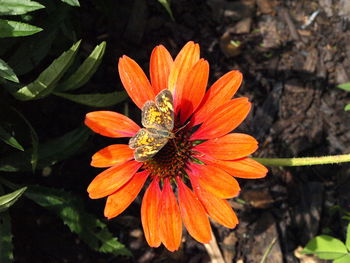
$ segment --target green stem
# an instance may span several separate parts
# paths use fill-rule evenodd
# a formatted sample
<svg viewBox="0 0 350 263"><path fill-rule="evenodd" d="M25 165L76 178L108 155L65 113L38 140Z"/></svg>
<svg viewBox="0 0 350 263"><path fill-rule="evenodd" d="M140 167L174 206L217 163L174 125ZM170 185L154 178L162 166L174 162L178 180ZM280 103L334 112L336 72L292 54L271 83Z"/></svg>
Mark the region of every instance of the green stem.
<svg viewBox="0 0 350 263"><path fill-rule="evenodd" d="M271 166L306 166L311 165L330 164L334 164L346 162L350 162L350 154L345 154L343 155L326 156L316 157L312 157L290 158L252 158L255 160L259 162L264 165Z"/></svg>

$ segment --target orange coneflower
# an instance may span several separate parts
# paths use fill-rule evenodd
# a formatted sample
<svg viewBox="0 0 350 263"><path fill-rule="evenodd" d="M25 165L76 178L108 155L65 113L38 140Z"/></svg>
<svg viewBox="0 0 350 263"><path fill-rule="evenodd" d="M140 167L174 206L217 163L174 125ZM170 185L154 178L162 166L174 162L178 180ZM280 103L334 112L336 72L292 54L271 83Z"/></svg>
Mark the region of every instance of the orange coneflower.
<svg viewBox="0 0 350 263"><path fill-rule="evenodd" d="M153 50L150 61L150 81L135 61L126 56L120 58L118 67L121 80L127 92L136 105L142 110L142 128L129 118L116 112L104 111L91 112L86 115L85 124L97 133L109 137L131 137L129 145L119 144L110 145L93 155L91 165L95 167L110 167L95 178L88 187L90 199L107 197L104 214L109 219L115 217L124 211L137 196L148 178L151 180L143 197L141 209L141 220L147 242L151 247L158 247L162 242L169 251L175 251L180 247L183 222L190 235L199 242L208 243L211 239L211 229L208 217L229 228L234 228L239 221L226 199L237 196L240 190L239 184L234 177L245 178L263 178L268 170L257 162L247 157L257 149L258 142L249 135L238 133L229 133L245 119L251 107L251 103L245 98L232 99L242 81L242 74L235 70L228 72L206 90L209 72L209 63L200 57L199 45L188 41L174 60L164 46L160 45Z"/></svg>

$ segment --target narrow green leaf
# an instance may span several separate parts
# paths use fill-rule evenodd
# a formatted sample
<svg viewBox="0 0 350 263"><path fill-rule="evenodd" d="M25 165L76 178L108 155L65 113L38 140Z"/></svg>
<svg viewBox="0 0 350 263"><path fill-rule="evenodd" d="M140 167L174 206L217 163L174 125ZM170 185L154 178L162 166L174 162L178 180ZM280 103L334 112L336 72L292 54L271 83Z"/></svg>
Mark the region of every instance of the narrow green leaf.
<svg viewBox="0 0 350 263"><path fill-rule="evenodd" d="M350 250L350 222L347 227L346 240L346 246L349 252Z"/></svg>
<svg viewBox="0 0 350 263"><path fill-rule="evenodd" d="M43 30L43 29L32 25L20 22L1 19L0 20L0 38L11 37L15 37L32 35L39 32Z"/></svg>
<svg viewBox="0 0 350 263"><path fill-rule="evenodd" d="M346 255L348 252L346 247L344 243L338 239L332 237L327 235L320 235L310 240L302 252L302 253L307 254L314 254L320 258L321 259L336 259Z"/></svg>
<svg viewBox="0 0 350 263"><path fill-rule="evenodd" d="M63 2L68 4L72 6L76 6L80 7L80 5L79 0L60 0Z"/></svg>
<svg viewBox="0 0 350 263"><path fill-rule="evenodd" d="M46 7L37 2L28 0L0 0L0 15L20 15L40 9L44 8Z"/></svg>
<svg viewBox="0 0 350 263"><path fill-rule="evenodd" d="M73 90L78 88L82 86L88 82L88 81L96 71L100 64L102 60L105 50L106 46L106 42L104 40L99 46L98 44L89 56L81 65L77 70L77 71L70 76L64 83L60 84L59 83L58 89L61 91Z"/></svg>
<svg viewBox="0 0 350 263"><path fill-rule="evenodd" d="M37 156L38 156L37 168L42 168L53 165L60 161L67 159L81 149L81 148L87 140L91 133L90 130L85 127L74 130L60 137L47 142L40 145ZM27 149L23 152L18 152L10 154L0 160L0 171L14 172L23 171L30 171L31 167L30 162L32 149Z"/></svg>
<svg viewBox="0 0 350 263"><path fill-rule="evenodd" d="M16 75L12 69L4 60L0 59L0 77L1 77L10 81L14 82L19 83L19 81Z"/></svg>
<svg viewBox="0 0 350 263"><path fill-rule="evenodd" d="M61 93L55 92L54 94L63 98L70 100L74 102L93 107L107 107L115 105L125 100L127 97L126 93L123 91L119 92L115 92L102 94L98 93L92 94L80 94L76 95L76 94Z"/></svg>
<svg viewBox="0 0 350 263"><path fill-rule="evenodd" d="M24 151L23 147L22 147L16 139L15 137L14 137L9 133L1 126L0 127L0 139L7 144L13 147L22 151Z"/></svg>
<svg viewBox="0 0 350 263"><path fill-rule="evenodd" d="M13 248L12 239L13 237L11 231L11 219L9 214L6 210L6 212L0 213L0 262L3 263L12 263L13 261Z"/></svg>
<svg viewBox="0 0 350 263"><path fill-rule="evenodd" d="M350 91L350 82L342 84L341 84L336 87L342 89L346 91Z"/></svg>
<svg viewBox="0 0 350 263"><path fill-rule="evenodd" d="M29 151L29 158L32 170L34 172L36 168L38 159L38 146L39 142L38 136L35 130L29 121L18 111L15 108L11 107L10 109L18 115L26 125L30 132L32 147Z"/></svg>
<svg viewBox="0 0 350 263"><path fill-rule="evenodd" d="M170 0L158 0L159 3L163 5L163 6L166 10L170 16L173 21L174 21L174 17L170 6Z"/></svg>
<svg viewBox="0 0 350 263"><path fill-rule="evenodd" d="M39 205L51 211L59 216L72 232L77 234L86 244L90 246L93 250L106 253L112 253L115 255L131 255L131 253L126 249L124 245L117 241L109 231L106 225L101 221L91 214L87 213L84 208L82 200L75 196L63 190L38 186L30 186L25 194L25 196L32 200Z"/></svg>
<svg viewBox="0 0 350 263"><path fill-rule="evenodd" d="M28 187L24 187L22 188L17 190L9 194L4 195L0 196L0 213L6 210L15 203L24 192L27 188Z"/></svg>
<svg viewBox="0 0 350 263"><path fill-rule="evenodd" d="M348 254L344 256L337 259L332 262L334 263L349 263L350 261L350 254Z"/></svg>
<svg viewBox="0 0 350 263"><path fill-rule="evenodd" d="M345 111L349 111L350 109L350 104L347 104L344 108Z"/></svg>
<svg viewBox="0 0 350 263"><path fill-rule="evenodd" d="M38 99L48 95L52 92L55 87L57 83L62 77L73 61L79 47L81 41L76 42L69 50L65 52L58 58L53 61L50 66L43 71L35 81L21 88L15 93L13 94L17 99L25 101L34 99Z"/></svg>

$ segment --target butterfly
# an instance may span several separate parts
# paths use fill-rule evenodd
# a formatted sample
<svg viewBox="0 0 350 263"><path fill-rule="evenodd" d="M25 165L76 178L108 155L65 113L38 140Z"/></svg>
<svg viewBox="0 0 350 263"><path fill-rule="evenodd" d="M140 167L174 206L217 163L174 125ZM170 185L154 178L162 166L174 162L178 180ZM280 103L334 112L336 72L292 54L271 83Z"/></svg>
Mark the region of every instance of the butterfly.
<svg viewBox="0 0 350 263"><path fill-rule="evenodd" d="M142 108L142 116L141 120L143 128L138 131L134 137L129 140L129 146L131 149L135 149L134 154L135 161L144 162L151 159L154 156L166 145L169 140L175 137L172 131L174 127L174 114L173 97L170 91L165 89L159 92L159 94L155 97L155 101L147 101Z"/></svg>

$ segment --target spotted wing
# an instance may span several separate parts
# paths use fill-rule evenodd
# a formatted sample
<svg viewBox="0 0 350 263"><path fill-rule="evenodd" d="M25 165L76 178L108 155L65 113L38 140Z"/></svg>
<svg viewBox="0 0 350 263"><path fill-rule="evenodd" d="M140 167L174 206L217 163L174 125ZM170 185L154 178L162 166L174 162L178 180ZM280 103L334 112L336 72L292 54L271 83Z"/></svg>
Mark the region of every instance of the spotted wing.
<svg viewBox="0 0 350 263"><path fill-rule="evenodd" d="M142 112L142 125L147 128L162 130L172 131L174 124L173 98L171 92L167 90L162 90L156 97L156 102L151 101L147 101L143 107Z"/></svg>
<svg viewBox="0 0 350 263"><path fill-rule="evenodd" d="M169 141L168 137L161 135L163 134L155 133L158 131L154 130L154 131L143 128L139 130L139 131L136 135L129 140L129 147L133 149L135 149L134 154L135 160L141 162L147 161L148 160L154 156L158 151L164 147L164 145Z"/></svg>
<svg viewBox="0 0 350 263"><path fill-rule="evenodd" d="M155 101L157 106L159 110L163 113L165 126L166 126L167 130L171 131L174 127L174 113L173 98L172 93L168 90L165 89L160 92L159 93L156 97Z"/></svg>

